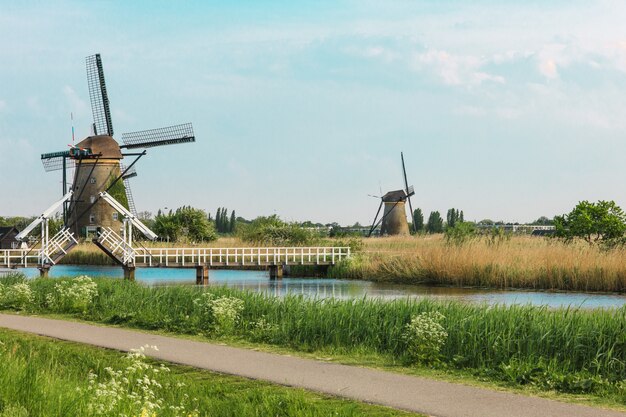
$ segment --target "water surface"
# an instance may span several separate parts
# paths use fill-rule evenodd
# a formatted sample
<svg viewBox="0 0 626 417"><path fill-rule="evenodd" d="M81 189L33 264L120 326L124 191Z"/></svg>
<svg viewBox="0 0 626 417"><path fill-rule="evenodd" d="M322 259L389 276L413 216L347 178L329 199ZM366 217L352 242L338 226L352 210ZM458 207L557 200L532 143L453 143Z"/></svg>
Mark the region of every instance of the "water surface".
<svg viewBox="0 0 626 417"><path fill-rule="evenodd" d="M552 307L564 307L603 308L620 307L626 305L626 295L607 294L533 291L511 291L483 289L413 285L326 278L284 278L280 280L269 280L268 271L214 270L210 270L210 285L227 286L244 290L256 291L279 296L287 294L298 294L323 298L335 297L344 299L351 298L374 297L386 299L393 299L410 297L415 299L428 298L440 300L453 300L465 302L493 304L528 304ZM136 280L152 285L185 284L195 284L195 269L156 268L136 268ZM50 277L89 275L93 277L107 277L120 278L124 275L121 267L105 266L88 266L58 265L50 269ZM27 268L19 270L30 277L38 277L39 271L35 268Z"/></svg>

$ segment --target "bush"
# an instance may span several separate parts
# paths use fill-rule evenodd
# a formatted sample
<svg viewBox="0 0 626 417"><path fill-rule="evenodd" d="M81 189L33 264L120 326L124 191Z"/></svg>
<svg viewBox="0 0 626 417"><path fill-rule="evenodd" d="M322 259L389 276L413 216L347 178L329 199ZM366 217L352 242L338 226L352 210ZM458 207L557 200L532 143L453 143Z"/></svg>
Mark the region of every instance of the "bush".
<svg viewBox="0 0 626 417"><path fill-rule="evenodd" d="M222 297L216 298L212 293L204 292L201 297L194 300L194 304L201 318L201 327L214 332L224 335L233 333L236 325L239 321L244 308L244 301L235 297Z"/></svg>
<svg viewBox="0 0 626 417"><path fill-rule="evenodd" d="M441 323L445 318L440 312L424 312L412 317L411 321L405 327L402 337L403 341L406 345L406 355L411 362L426 364L438 362L440 357L440 351L448 336L448 334Z"/></svg>
<svg viewBox="0 0 626 417"><path fill-rule="evenodd" d="M276 214L268 217L259 217L246 227L241 229L240 234L241 239L252 244L263 244L277 246L311 246L319 237L310 230L301 227L295 223L289 223L282 221Z"/></svg>
<svg viewBox="0 0 626 417"><path fill-rule="evenodd" d="M60 312L84 312L98 294L97 284L88 276L81 276L70 280L60 281L55 284L52 292L46 294L46 300L49 307L53 310Z"/></svg>
<svg viewBox="0 0 626 417"><path fill-rule="evenodd" d="M31 306L34 300L33 292L29 284L25 282L17 283L11 285L6 285L0 284L0 307L18 310L23 310Z"/></svg>
<svg viewBox="0 0 626 417"><path fill-rule="evenodd" d="M473 223L467 222L458 222L452 227L450 227L445 230L445 238L446 242L450 244L461 245L470 241L474 239L477 234L476 229Z"/></svg>

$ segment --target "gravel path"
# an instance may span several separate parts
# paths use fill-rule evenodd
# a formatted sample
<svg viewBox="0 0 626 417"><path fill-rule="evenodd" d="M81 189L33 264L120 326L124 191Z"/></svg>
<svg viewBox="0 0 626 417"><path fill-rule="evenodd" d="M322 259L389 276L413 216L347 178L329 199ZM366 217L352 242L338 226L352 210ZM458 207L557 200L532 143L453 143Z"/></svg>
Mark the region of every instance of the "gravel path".
<svg viewBox="0 0 626 417"><path fill-rule="evenodd" d="M313 360L163 336L134 331L45 318L0 314L0 327L12 329L121 351L125 351L145 345L156 345L159 350L145 352L150 356L165 361L192 366L217 372L273 382L278 384L302 388L328 394L425 414L430 416L451 417L626 417L626 413L564 403L536 397L532 397L382 371L323 362Z"/></svg>

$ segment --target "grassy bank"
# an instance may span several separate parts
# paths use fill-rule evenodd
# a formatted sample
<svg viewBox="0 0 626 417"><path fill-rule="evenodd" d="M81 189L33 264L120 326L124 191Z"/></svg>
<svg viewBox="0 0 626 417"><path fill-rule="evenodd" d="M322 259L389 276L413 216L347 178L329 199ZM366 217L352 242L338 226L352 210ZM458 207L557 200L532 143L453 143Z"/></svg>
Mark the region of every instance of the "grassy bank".
<svg viewBox="0 0 626 417"><path fill-rule="evenodd" d="M28 335L0 329L0 417L105 416L182 416L186 417L207 416L397 416L412 414L324 396L300 390L276 386L266 383L210 373L167 364L165 368L159 363L145 359L140 352L131 355Z"/></svg>
<svg viewBox="0 0 626 417"><path fill-rule="evenodd" d="M459 370L514 386L533 386L539 389L609 398L626 405L626 308L611 310L548 309L528 306L489 306L407 300L385 301L367 299L351 300L313 300L291 296L280 298L223 288L165 287L150 288L134 283L115 280L97 280L96 292L88 303L70 302L73 293L80 298L82 293L72 288L74 281L37 279L27 283L32 295L23 304L6 302L16 296L8 296L9 281L4 280L5 307L22 308L39 314L52 313L70 314L85 320L144 329L194 335L201 334L213 339L239 340L282 347L299 351L375 358L379 362L410 368L416 365L453 372Z"/></svg>
<svg viewBox="0 0 626 417"><path fill-rule="evenodd" d="M375 238L363 240L363 250L350 259L336 266L329 273L334 277L410 283L501 288L517 288L586 291L626 292L626 250L620 249L608 251L582 242L567 244L553 239L536 237L514 237L497 240L484 238L472 240L461 245L448 244L442 236L436 236Z"/></svg>

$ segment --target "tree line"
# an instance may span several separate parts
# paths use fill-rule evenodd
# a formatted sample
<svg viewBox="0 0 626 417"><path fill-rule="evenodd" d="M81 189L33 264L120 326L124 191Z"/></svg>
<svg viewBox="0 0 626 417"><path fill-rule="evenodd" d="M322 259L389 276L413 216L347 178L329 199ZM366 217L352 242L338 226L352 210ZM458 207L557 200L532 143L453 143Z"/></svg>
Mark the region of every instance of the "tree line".
<svg viewBox="0 0 626 417"><path fill-rule="evenodd" d="M424 216L422 211L420 208L416 208L413 213L412 218L414 229L417 233L427 233L431 234L436 233L443 233L445 228L453 227L458 223L464 222L464 211L453 208L448 210L445 223L439 211L432 211L430 214L426 223L424 223Z"/></svg>

